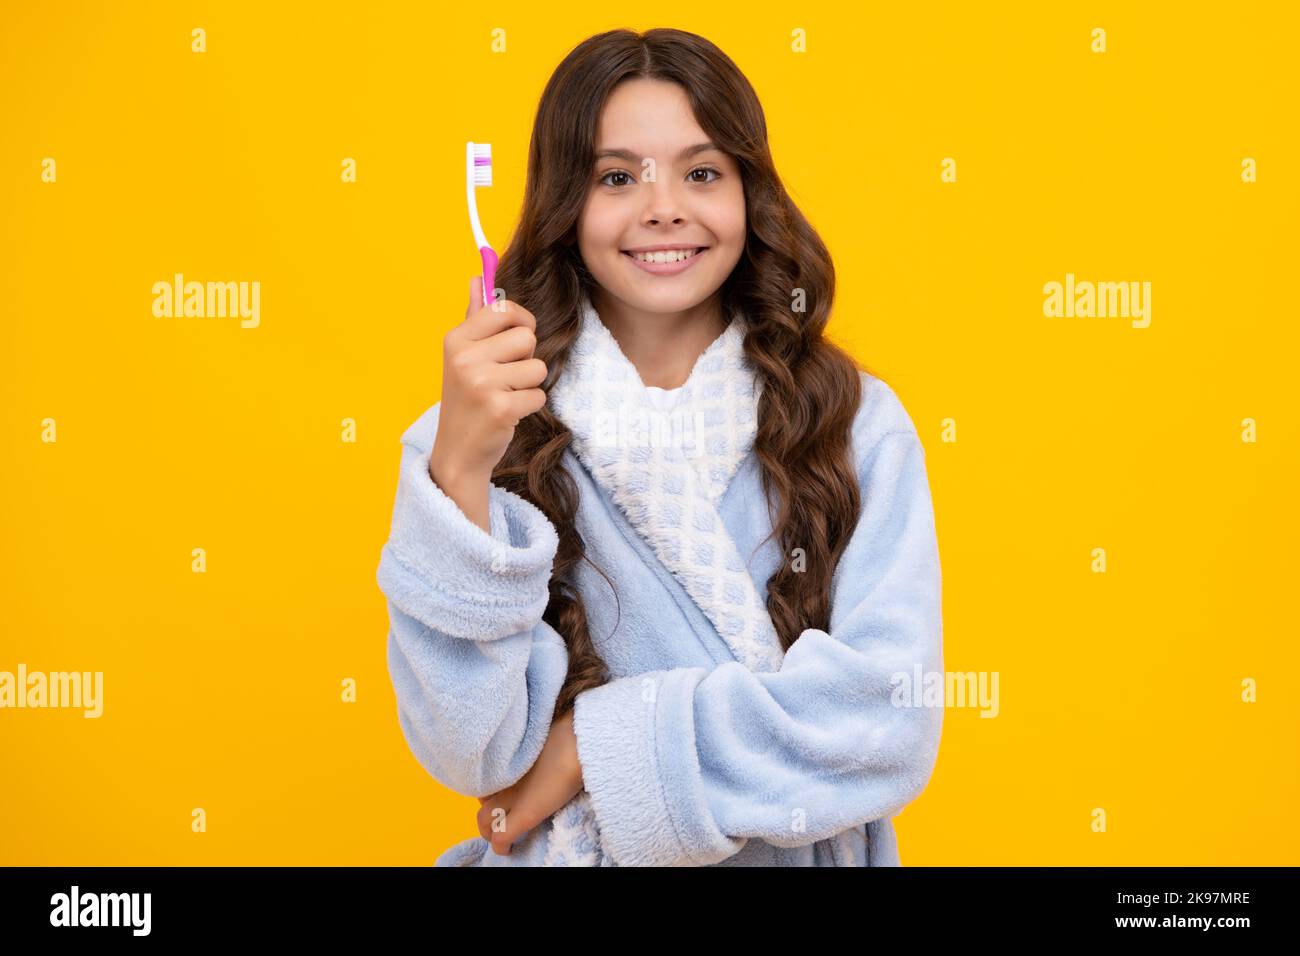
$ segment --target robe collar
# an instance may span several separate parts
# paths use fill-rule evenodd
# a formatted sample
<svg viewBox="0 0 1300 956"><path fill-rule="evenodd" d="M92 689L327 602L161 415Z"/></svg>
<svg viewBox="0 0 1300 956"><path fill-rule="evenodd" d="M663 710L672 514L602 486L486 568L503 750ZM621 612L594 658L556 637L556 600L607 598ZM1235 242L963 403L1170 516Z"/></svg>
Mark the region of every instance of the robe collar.
<svg viewBox="0 0 1300 956"><path fill-rule="evenodd" d="M584 294L580 304L580 329L563 370L547 396L552 412L571 430L575 455L714 626L736 659L755 671L778 671L785 652L752 578L719 513L718 503L752 446L757 426L757 405L763 386L742 348L748 324L741 312L734 312L725 330L699 356L673 407L665 413L656 409L638 372Z"/></svg>

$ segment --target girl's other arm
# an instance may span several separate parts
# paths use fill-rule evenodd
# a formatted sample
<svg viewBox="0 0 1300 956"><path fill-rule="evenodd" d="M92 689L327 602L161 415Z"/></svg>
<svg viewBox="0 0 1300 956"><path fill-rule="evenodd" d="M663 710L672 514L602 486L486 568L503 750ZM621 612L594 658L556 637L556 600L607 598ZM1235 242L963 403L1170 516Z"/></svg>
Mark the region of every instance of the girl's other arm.
<svg viewBox="0 0 1300 956"><path fill-rule="evenodd" d="M540 619L549 600L549 581L559 537L548 519L531 503L494 485L485 486L488 516L486 529L472 521L430 476L430 455L440 407L434 404L402 437L402 454L390 536L382 550L376 578L389 610L388 664L397 699L399 723L415 757L435 779L454 790L473 797L489 795L518 781L534 763L549 734L555 703L567 671L568 653L561 637Z"/></svg>
<svg viewBox="0 0 1300 956"><path fill-rule="evenodd" d="M807 845L868 821L894 815L924 789L937 758L943 709L902 693L901 682L942 671L939 557L923 447L913 429L896 429L880 436L859 464L864 511L836 570L829 630L804 629L776 672L757 674L735 660L713 667L676 668L620 678L577 695L573 719L582 771L605 849L618 865L710 865L734 855L752 836L785 847Z"/></svg>

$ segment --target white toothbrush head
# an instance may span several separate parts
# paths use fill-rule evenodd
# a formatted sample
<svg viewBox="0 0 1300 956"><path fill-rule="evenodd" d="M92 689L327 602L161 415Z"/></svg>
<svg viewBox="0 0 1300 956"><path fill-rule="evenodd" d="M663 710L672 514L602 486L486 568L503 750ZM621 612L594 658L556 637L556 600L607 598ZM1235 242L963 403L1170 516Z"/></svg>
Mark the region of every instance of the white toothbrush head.
<svg viewBox="0 0 1300 956"><path fill-rule="evenodd" d="M474 181L476 186L490 187L492 183L492 165L491 144L470 142L473 152Z"/></svg>
<svg viewBox="0 0 1300 956"><path fill-rule="evenodd" d="M467 198L470 220L477 247L481 248L489 246L479 220L475 197L475 189L479 187L490 187L492 183L492 171L491 144L468 141L466 147L467 181Z"/></svg>

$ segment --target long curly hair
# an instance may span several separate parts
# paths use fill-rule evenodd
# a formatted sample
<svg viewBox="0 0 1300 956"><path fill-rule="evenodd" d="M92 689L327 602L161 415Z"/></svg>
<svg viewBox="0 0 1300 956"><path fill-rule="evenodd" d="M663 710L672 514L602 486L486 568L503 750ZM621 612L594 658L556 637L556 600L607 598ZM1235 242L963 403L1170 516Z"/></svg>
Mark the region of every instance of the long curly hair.
<svg viewBox="0 0 1300 956"><path fill-rule="evenodd" d="M562 372L580 326L580 301L596 284L577 251L576 228L594 169L598 118L608 95L619 82L638 77L675 82L686 90L698 124L720 148L735 158L743 178L748 236L740 260L719 291L723 316L739 309L749 324L743 350L764 383L753 448L760 465L769 518L777 502L772 532L787 557L767 582L767 609L784 648L788 649L806 627L828 629L832 573L857 523L861 505L849 436L860 398L859 364L841 348L823 338L834 294L834 269L826 246L785 191L770 155L765 117L755 91L736 65L713 42L675 28L644 31L615 30L592 36L572 50L552 75L540 99L530 145L525 195L518 227L500 261L497 284L536 317L536 356L549 370L541 387L548 392ZM555 526L559 540L543 619L562 636L569 652L569 668L554 711L557 717L569 711L578 693L606 682L610 676L592 641L581 596L568 580L570 569L585 560L614 587L607 574L588 559L574 521L580 494L561 460L573 436L547 405L520 421L491 481L535 504ZM804 549L804 567L795 568L789 558L794 548ZM803 292L802 310L796 310L797 289Z"/></svg>

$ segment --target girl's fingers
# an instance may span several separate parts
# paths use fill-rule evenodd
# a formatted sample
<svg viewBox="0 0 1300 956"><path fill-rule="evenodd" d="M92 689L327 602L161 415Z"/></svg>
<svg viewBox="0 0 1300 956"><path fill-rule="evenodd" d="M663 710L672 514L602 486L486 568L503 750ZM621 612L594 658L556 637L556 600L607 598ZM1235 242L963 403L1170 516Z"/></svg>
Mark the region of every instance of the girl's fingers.
<svg viewBox="0 0 1300 956"><path fill-rule="evenodd" d="M535 335L528 326L514 326L482 340L469 347L476 360L496 362L500 364L532 358L536 343Z"/></svg>
<svg viewBox="0 0 1300 956"><path fill-rule="evenodd" d="M485 307L480 306L477 311L472 311L458 328L459 332L469 341L479 341L516 326L524 326L535 330L536 320L532 314L521 306L508 300L503 300L498 303L491 303Z"/></svg>
<svg viewBox="0 0 1300 956"><path fill-rule="evenodd" d="M526 795L529 786L536 787L537 782L533 775L537 771L535 766L518 785L480 799L481 805L477 818L480 834L491 846L493 852L499 855L509 855L513 844L524 838L531 830L543 821L533 800ZM500 820L500 829L495 829L493 824Z"/></svg>
<svg viewBox="0 0 1300 956"><path fill-rule="evenodd" d="M478 815L476 819L480 835L486 840L491 841L493 834L491 826L493 818L486 806Z"/></svg>
<svg viewBox="0 0 1300 956"><path fill-rule="evenodd" d="M473 276L470 281L470 288L469 301L465 316L466 320L477 310L483 307L482 292L482 285L483 281L481 276Z"/></svg>
<svg viewBox="0 0 1300 956"><path fill-rule="evenodd" d="M526 818L526 814L517 806L500 806L489 802L484 805L477 818L481 837L490 843L493 852L503 856L509 854L511 846L525 835L535 824ZM496 808L503 810L505 814L503 818L493 812ZM493 829L497 819L501 820L500 829Z"/></svg>
<svg viewBox="0 0 1300 956"><path fill-rule="evenodd" d="M497 365L498 383L507 388L516 390L536 388L544 382L547 374L547 365L541 360L534 357Z"/></svg>
<svg viewBox="0 0 1300 956"><path fill-rule="evenodd" d="M481 805L476 817L480 835L491 843L501 835L493 829L499 819L508 832L511 823L510 814L512 807L512 800L508 798L505 791L499 791L486 797L479 797Z"/></svg>

